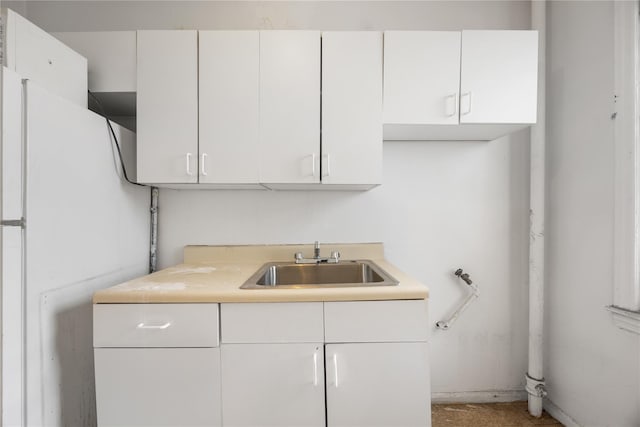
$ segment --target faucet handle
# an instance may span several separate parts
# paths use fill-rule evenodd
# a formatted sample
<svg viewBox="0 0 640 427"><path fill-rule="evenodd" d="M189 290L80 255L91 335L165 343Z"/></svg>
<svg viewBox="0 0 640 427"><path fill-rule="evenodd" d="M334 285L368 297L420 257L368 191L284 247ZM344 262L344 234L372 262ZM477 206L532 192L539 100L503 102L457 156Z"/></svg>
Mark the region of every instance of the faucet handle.
<svg viewBox="0 0 640 427"><path fill-rule="evenodd" d="M338 261L340 257L340 253L337 251L332 251L331 254L331 258L336 260L336 262Z"/></svg>
<svg viewBox="0 0 640 427"><path fill-rule="evenodd" d="M296 252L294 255L295 260L297 261L302 259L303 257L302 253L300 252Z"/></svg>

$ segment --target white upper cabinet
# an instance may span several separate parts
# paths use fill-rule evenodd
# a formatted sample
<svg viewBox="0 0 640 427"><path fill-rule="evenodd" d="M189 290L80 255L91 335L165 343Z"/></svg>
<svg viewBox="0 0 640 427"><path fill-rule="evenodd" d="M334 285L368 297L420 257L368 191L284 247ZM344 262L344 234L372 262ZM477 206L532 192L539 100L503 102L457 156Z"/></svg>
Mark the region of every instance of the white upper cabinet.
<svg viewBox="0 0 640 427"><path fill-rule="evenodd" d="M138 174L140 182L176 188L213 188L368 189L382 182L382 96L383 48L381 32L327 32L322 35L316 31L141 31L137 34L137 78Z"/></svg>
<svg viewBox="0 0 640 427"><path fill-rule="evenodd" d="M320 31L262 31L260 37L260 183L319 183L320 177Z"/></svg>
<svg viewBox="0 0 640 427"><path fill-rule="evenodd" d="M259 116L260 44L259 31L199 31L199 183L245 184L254 184L259 182Z"/></svg>
<svg viewBox="0 0 640 427"><path fill-rule="evenodd" d="M384 72L384 122L404 124L458 124L458 113L457 108L460 84L460 55L461 33L452 31L385 31Z"/></svg>
<svg viewBox="0 0 640 427"><path fill-rule="evenodd" d="M138 181L144 183L198 183L198 68L197 31L137 31L137 137Z"/></svg>
<svg viewBox="0 0 640 427"><path fill-rule="evenodd" d="M461 76L460 123L536 123L537 100L538 36L536 31L462 31L462 63Z"/></svg>
<svg viewBox="0 0 640 427"><path fill-rule="evenodd" d="M382 32L323 32L322 37L322 169L321 183L327 184L370 185L380 184L382 177L382 83L383 59Z"/></svg>
<svg viewBox="0 0 640 427"><path fill-rule="evenodd" d="M458 32L433 32L429 31L385 32L384 117L384 137L388 140L490 140L525 127L536 122L538 54L537 50L538 36L536 31L494 31L475 30Z"/></svg>

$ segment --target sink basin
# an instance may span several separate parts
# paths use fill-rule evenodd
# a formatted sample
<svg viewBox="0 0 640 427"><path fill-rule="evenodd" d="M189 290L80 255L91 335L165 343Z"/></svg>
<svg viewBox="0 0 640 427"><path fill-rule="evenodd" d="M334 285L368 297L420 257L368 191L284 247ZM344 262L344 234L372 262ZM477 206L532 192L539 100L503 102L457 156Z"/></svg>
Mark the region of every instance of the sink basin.
<svg viewBox="0 0 640 427"><path fill-rule="evenodd" d="M304 264L286 263L268 263L263 266L240 287L244 289L306 288L351 287L382 286L393 286L399 284L396 280L373 262L368 260L342 261L338 263Z"/></svg>

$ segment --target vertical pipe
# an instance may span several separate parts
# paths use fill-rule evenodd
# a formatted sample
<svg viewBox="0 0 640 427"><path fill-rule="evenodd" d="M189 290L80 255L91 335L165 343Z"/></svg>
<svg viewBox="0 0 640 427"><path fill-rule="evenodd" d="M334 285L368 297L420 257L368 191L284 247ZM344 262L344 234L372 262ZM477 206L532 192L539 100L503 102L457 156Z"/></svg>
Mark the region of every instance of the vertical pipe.
<svg viewBox="0 0 640 427"><path fill-rule="evenodd" d="M532 23L532 29L537 30L539 35L538 66L538 103L537 124L531 127L530 184L529 287L529 350L527 380L528 402L528 408L531 415L538 417L542 415L542 400L544 395L543 354L544 289L545 279L545 155L546 133L545 107L546 77L546 0L531 1Z"/></svg>
<svg viewBox="0 0 640 427"><path fill-rule="evenodd" d="M149 269L149 273L154 273L157 269L157 252L158 230L158 209L159 189L156 187L151 187L151 202L150 211L151 215L150 228L150 248Z"/></svg>

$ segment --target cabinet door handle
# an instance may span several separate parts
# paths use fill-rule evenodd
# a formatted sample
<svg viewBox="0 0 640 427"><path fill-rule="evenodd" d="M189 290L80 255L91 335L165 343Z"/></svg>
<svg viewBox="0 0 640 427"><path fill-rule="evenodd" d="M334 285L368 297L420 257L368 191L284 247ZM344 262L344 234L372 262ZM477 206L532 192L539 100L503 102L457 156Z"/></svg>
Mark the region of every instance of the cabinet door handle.
<svg viewBox="0 0 640 427"><path fill-rule="evenodd" d="M446 116L449 117L455 116L457 113L458 95L459 94L455 93L445 97L445 106Z"/></svg>
<svg viewBox="0 0 640 427"><path fill-rule="evenodd" d="M325 154L321 156L324 158L326 158L326 164L325 173L323 173L322 177L326 176L326 177L330 176L331 171L331 167L330 154Z"/></svg>
<svg viewBox="0 0 640 427"><path fill-rule="evenodd" d="M312 176L315 177L316 175L316 155L314 152L312 155Z"/></svg>
<svg viewBox="0 0 640 427"><path fill-rule="evenodd" d="M318 385L318 358L317 351L315 351L313 356L314 372L314 378L313 385L316 386Z"/></svg>
<svg viewBox="0 0 640 427"><path fill-rule="evenodd" d="M206 168L206 164L207 154L205 153L204 152L201 156L201 173L203 176L207 176Z"/></svg>
<svg viewBox="0 0 640 427"><path fill-rule="evenodd" d="M305 157L305 159L309 157L311 157L311 173L310 175L314 177L316 176L316 155L317 154L313 153L310 155Z"/></svg>
<svg viewBox="0 0 640 427"><path fill-rule="evenodd" d="M167 329L171 324L171 322L167 322L163 324L159 325L148 325L143 322L142 322L137 325L138 330L139 329Z"/></svg>
<svg viewBox="0 0 640 427"><path fill-rule="evenodd" d="M339 386L338 364L337 354L334 353L333 355L334 373L334 383L336 388L340 387Z"/></svg>
<svg viewBox="0 0 640 427"><path fill-rule="evenodd" d="M466 115L471 113L472 93L471 91L463 93L462 92L460 99L460 110L462 115ZM466 108L463 108L463 102L466 106Z"/></svg>
<svg viewBox="0 0 640 427"><path fill-rule="evenodd" d="M188 176L192 176L191 165L191 158L192 154L191 153L187 153L186 156L186 172Z"/></svg>

